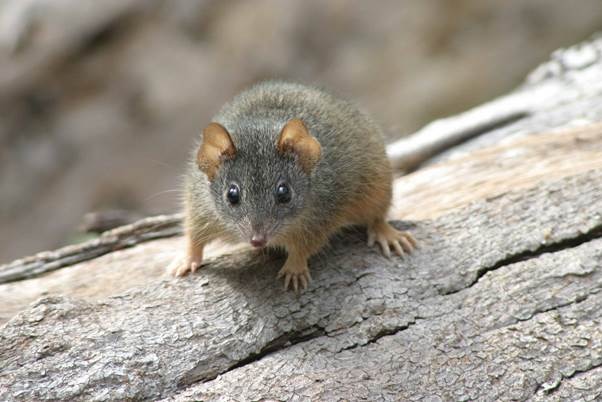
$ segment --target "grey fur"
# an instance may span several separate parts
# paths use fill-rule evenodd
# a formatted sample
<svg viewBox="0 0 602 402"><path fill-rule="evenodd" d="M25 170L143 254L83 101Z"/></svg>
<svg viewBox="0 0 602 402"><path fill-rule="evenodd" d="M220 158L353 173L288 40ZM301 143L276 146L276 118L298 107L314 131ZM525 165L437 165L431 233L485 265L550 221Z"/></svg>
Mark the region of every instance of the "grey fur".
<svg viewBox="0 0 602 402"><path fill-rule="evenodd" d="M232 240L249 241L251 226L258 225L269 228L272 235L272 245L284 245L278 240L291 231L300 231L302 236L315 236L321 230L332 232L333 222L341 208L359 197L366 197L374 181L386 183L388 196L377 215L383 216L390 202L391 170L387 159L380 129L354 106L321 90L303 85L278 81L267 81L256 85L241 93L223 107L213 120L228 129L237 151L235 159L223 162L214 181L210 183L197 166L195 157L189 164L187 178L187 213L193 238L205 241L213 237L222 237ZM293 158L281 155L277 152L276 143L283 126L293 118L300 118L322 147L321 158L310 175L304 173ZM274 191L279 180L286 180L293 189L293 199L289 204L279 205L275 202ZM240 204L232 207L225 198L226 189L233 181L240 186L242 195ZM375 211L366 211L366 217L358 216L356 220L344 224L369 223Z"/></svg>

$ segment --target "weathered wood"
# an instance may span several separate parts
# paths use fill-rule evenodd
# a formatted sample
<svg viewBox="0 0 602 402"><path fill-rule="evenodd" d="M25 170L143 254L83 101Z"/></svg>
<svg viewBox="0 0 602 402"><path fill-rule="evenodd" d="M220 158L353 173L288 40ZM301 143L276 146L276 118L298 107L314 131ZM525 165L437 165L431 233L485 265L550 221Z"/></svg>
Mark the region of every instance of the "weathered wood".
<svg viewBox="0 0 602 402"><path fill-rule="evenodd" d="M395 219L431 219L480 199L495 197L508 191L531 187L550 178L559 178L574 175L594 169L602 169L602 123L531 136L514 138L502 144L475 150L465 155L460 155L448 161L427 166L396 181L394 186L395 198L391 214Z"/></svg>
<svg viewBox="0 0 602 402"><path fill-rule="evenodd" d="M0 330L0 400L70 399L75 400L144 399L187 400L339 400L510 400L594 400L602 398L602 127L594 122L602 121L602 65L599 40L556 56L556 60L536 72L518 92L534 100L528 114L520 120L494 128L423 163L422 169L396 180L394 216L415 219L396 225L412 230L421 246L410 258L388 260L365 246L363 232L344 233L332 242L332 246L310 261L314 281L300 297L283 291L275 276L283 257L239 251L226 256L219 245L209 254L207 264L198 274L179 280L164 277L164 267L181 249L180 238L155 240L136 245L150 226L139 232L123 229L113 245L130 247L25 280L0 285L0 320L10 319ZM67 252L60 257L31 259L32 266L65 262L74 255ZM176 228L178 218L164 218L163 230ZM561 95L561 101L546 98Z"/></svg>
<svg viewBox="0 0 602 402"><path fill-rule="evenodd" d="M184 395L205 400L214 397L252 399L262 397L289 400L295 396L328 399L330 395L353 399L373 395L408 398L431 393L444 399L460 397L458 391L471 398L522 398L544 392L548 383L597 366L602 352L602 334L598 329L602 300L602 257L599 237L602 231L602 171L595 170L528 190L509 193L493 200L483 201L412 228L422 247L416 254L403 260L388 260L364 246L364 236L349 234L334 242L332 249L311 261L314 280L308 291L299 297L283 291L275 276L282 259L253 260L249 254L219 258L195 276L181 280L158 280L122 295L93 303L58 297L43 299L7 323L0 334L0 389L5 390L0 399L109 399L166 397L200 381L206 383L190 387Z"/></svg>
<svg viewBox="0 0 602 402"><path fill-rule="evenodd" d="M89 260L113 251L132 246L145 241L182 234L180 224L183 217L179 214L165 215L146 218L132 224L124 226L105 232L97 238L83 243L67 246L57 250L44 252L0 266L0 284L29 278L84 261Z"/></svg>

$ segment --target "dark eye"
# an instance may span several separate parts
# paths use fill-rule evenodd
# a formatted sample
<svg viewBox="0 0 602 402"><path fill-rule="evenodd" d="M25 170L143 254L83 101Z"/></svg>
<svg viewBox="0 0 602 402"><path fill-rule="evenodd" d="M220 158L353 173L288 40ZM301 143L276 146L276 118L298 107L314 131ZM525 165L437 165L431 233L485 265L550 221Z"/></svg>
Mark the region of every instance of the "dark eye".
<svg viewBox="0 0 602 402"><path fill-rule="evenodd" d="M227 191L226 196L231 205L235 205L239 203L240 201L240 190L237 184L231 184Z"/></svg>
<svg viewBox="0 0 602 402"><path fill-rule="evenodd" d="M278 203L287 203L291 201L291 192L288 185L285 183L279 183L276 189L276 199Z"/></svg>

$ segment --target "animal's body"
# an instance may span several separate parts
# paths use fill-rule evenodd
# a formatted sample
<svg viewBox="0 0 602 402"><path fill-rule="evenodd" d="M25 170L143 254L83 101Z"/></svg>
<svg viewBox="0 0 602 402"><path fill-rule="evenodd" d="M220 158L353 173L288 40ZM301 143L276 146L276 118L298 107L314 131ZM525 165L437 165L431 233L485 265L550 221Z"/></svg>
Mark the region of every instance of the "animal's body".
<svg viewBox="0 0 602 402"><path fill-rule="evenodd" d="M186 259L173 264L170 270L178 276L197 269L202 262L203 247L212 240L219 238L235 242L248 241L256 247L273 246L286 248L288 257L279 275L285 277L285 287L306 287L310 279L307 259L322 248L336 231L347 225L366 225L368 232L368 244L378 242L387 257L391 249L400 255L413 249L416 243L409 233L398 231L387 223L385 218L391 202L392 188L392 171L386 155L381 132L375 123L351 104L318 89L298 84L270 81L255 85L226 104L203 131L200 142L187 169L185 184L185 228L188 244Z"/></svg>

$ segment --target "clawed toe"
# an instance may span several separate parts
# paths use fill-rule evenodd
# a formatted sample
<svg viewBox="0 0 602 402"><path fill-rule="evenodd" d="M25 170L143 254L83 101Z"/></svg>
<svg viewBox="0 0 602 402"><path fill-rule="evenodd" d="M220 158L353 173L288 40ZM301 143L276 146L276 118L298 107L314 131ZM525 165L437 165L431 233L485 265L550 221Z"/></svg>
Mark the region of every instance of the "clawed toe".
<svg viewBox="0 0 602 402"><path fill-rule="evenodd" d="M177 258L172 261L169 265L166 270L168 274L175 277L179 277L185 275L187 272L187 267L184 260L179 258Z"/></svg>
<svg viewBox="0 0 602 402"><path fill-rule="evenodd" d="M171 276L180 277L184 276L190 272L194 273L201 267L203 259L203 244L196 243L188 236L188 246L187 253L180 255L170 263L166 270Z"/></svg>
<svg viewBox="0 0 602 402"><path fill-rule="evenodd" d="M382 237L377 240L380 246L382 253L388 258L392 257L391 256L390 247L389 243L387 239L383 237Z"/></svg>
<svg viewBox="0 0 602 402"><path fill-rule="evenodd" d="M368 247L370 247L374 246L376 239L376 235L374 231L370 229L368 229L368 236L367 243Z"/></svg>
<svg viewBox="0 0 602 402"><path fill-rule="evenodd" d="M291 285L293 290L297 293L302 290L305 290L311 280L311 276L308 269L296 271L289 270L284 267L278 272L278 278L284 278L284 290L287 291Z"/></svg>
<svg viewBox="0 0 602 402"><path fill-rule="evenodd" d="M416 241L410 232L403 231L399 231L385 222L382 222L368 228L368 235L367 244L371 247L376 243L378 243L383 254L389 259L391 255L391 249L399 256L411 253L416 247Z"/></svg>
<svg viewBox="0 0 602 402"><path fill-rule="evenodd" d="M403 232L398 232L399 234L399 241L401 244L401 246L405 252L410 253L415 249L417 248L417 243L413 236L409 232L401 231Z"/></svg>
<svg viewBox="0 0 602 402"><path fill-rule="evenodd" d="M190 265L190 271L191 273L195 273L201 266L201 264L196 262L191 262Z"/></svg>
<svg viewBox="0 0 602 402"><path fill-rule="evenodd" d="M187 258L177 258L168 266L166 270L171 276L178 277L182 277L186 275L190 272L191 273L195 273L201 266L201 262L191 261Z"/></svg>

